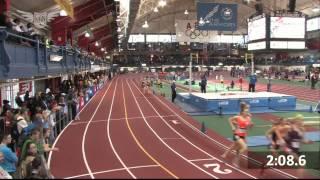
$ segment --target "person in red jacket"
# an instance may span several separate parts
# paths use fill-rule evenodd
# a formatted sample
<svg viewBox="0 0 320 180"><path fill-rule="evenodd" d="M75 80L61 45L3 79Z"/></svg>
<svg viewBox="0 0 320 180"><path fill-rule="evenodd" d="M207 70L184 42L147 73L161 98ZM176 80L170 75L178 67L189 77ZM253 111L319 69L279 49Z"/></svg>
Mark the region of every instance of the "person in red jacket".
<svg viewBox="0 0 320 180"><path fill-rule="evenodd" d="M243 79L240 75L239 79L240 89L242 90Z"/></svg>

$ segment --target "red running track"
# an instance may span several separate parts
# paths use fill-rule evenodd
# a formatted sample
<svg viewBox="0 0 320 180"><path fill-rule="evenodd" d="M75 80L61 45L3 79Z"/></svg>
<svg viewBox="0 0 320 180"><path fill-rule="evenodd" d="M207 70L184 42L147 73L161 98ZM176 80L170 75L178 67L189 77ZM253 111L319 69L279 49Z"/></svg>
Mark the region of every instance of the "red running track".
<svg viewBox="0 0 320 180"><path fill-rule="evenodd" d="M230 142L209 129L206 135L199 132L200 124L165 99L151 94L143 94L136 80L140 79L139 75L129 75L120 75L95 95L80 114L80 120L74 121L66 127L57 139L54 146L59 147L60 151L51 153L48 162L50 168L53 175L58 178L243 178L296 178L295 170L283 170L267 169L261 177L259 169L246 169L247 156L243 156L240 168L234 167L231 162L232 155L227 159L223 159L219 156L225 151Z"/></svg>

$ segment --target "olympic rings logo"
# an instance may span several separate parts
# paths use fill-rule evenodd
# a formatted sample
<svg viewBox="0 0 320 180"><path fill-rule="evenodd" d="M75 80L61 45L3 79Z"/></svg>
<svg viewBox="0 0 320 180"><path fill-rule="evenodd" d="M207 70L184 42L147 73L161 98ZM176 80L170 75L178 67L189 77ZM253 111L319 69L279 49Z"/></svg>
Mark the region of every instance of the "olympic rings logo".
<svg viewBox="0 0 320 180"><path fill-rule="evenodd" d="M200 30L196 29L198 28L198 23L196 22L194 23L194 27L193 29L190 23L188 23L185 31L185 35L191 38L192 39L197 39L195 38L203 39L204 37L208 37L209 33L207 30Z"/></svg>

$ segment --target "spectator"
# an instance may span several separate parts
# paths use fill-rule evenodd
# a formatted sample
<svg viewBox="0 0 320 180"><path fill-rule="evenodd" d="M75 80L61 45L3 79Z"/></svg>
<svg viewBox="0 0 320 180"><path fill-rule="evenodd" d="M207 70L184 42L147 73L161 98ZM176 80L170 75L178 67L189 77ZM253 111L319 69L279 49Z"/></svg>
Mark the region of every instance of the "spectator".
<svg viewBox="0 0 320 180"><path fill-rule="evenodd" d="M34 128L36 129L33 129L30 136L23 144L21 151L20 159L23 160L27 158L28 154L29 152L30 154L30 150L31 146L30 143L36 145L36 150L38 154L43 154L44 150L43 144L40 141L40 129L38 128Z"/></svg>
<svg viewBox="0 0 320 180"><path fill-rule="evenodd" d="M38 156L34 158L31 163L28 164L26 168L26 179L47 179L50 177L47 177L45 170L43 167L41 158Z"/></svg>
<svg viewBox="0 0 320 180"><path fill-rule="evenodd" d="M267 86L267 92L271 92L271 78L269 76Z"/></svg>
<svg viewBox="0 0 320 180"><path fill-rule="evenodd" d="M1 116L5 116L8 110L11 110L11 106L9 104L10 101L6 100L3 100L3 104Z"/></svg>
<svg viewBox="0 0 320 180"><path fill-rule="evenodd" d="M33 27L33 24L32 23L28 23L25 31L27 35L32 36L36 35L36 33Z"/></svg>
<svg viewBox="0 0 320 180"><path fill-rule="evenodd" d="M232 79L230 86L231 84L231 89L233 89L235 84L233 80Z"/></svg>
<svg viewBox="0 0 320 180"><path fill-rule="evenodd" d="M15 150L17 148L16 144L17 146L19 143L20 136L24 133L24 128L28 127L28 122L25 120L23 115L21 115L23 110L20 110L18 114L17 113L15 120L16 118L16 120L13 125L11 129L11 135L13 140L12 143Z"/></svg>
<svg viewBox="0 0 320 180"><path fill-rule="evenodd" d="M249 92L255 92L255 87L257 80L256 73L249 76Z"/></svg>
<svg viewBox="0 0 320 180"><path fill-rule="evenodd" d="M172 102L173 104L176 97L176 85L174 80L171 85L172 98Z"/></svg>
<svg viewBox="0 0 320 180"><path fill-rule="evenodd" d="M19 19L17 19L17 18L13 20L12 25L12 29L17 32L20 33L24 32L23 31L22 25Z"/></svg>
<svg viewBox="0 0 320 180"><path fill-rule="evenodd" d="M46 102L47 106L51 106L54 101L55 97L52 93L50 89L48 87L46 90L45 100L45 104Z"/></svg>
<svg viewBox="0 0 320 180"><path fill-rule="evenodd" d="M311 81L310 79L311 83L311 89L315 89L315 85L317 84L318 80L318 75L315 73L314 72L311 76Z"/></svg>
<svg viewBox="0 0 320 180"><path fill-rule="evenodd" d="M29 102L29 91L26 91L25 94L24 98L24 102Z"/></svg>
<svg viewBox="0 0 320 180"><path fill-rule="evenodd" d="M65 98L65 94L63 93L62 92L62 96L59 97L58 105L61 107L61 110L59 111L63 112L66 116L68 113L68 106L66 105Z"/></svg>
<svg viewBox="0 0 320 180"><path fill-rule="evenodd" d="M46 94L41 92L40 91L36 97L36 102L37 106L41 107L42 110L46 110L48 109L48 105L46 101Z"/></svg>
<svg viewBox="0 0 320 180"><path fill-rule="evenodd" d="M69 97L70 102L71 101L72 117L72 119L76 119L75 118L77 114L78 101L78 97L77 93L78 94L76 90L72 91L72 90L71 88L68 95Z"/></svg>
<svg viewBox="0 0 320 180"><path fill-rule="evenodd" d="M112 76L111 77L111 72L109 72L108 75L108 79L111 80Z"/></svg>
<svg viewBox="0 0 320 180"><path fill-rule="evenodd" d="M45 145L46 144L50 145L48 146L51 147L54 141L54 139L52 139L51 135L52 133L52 129L48 128L44 128L43 131Z"/></svg>
<svg viewBox="0 0 320 180"><path fill-rule="evenodd" d="M239 78L240 90L242 91L243 78L240 76Z"/></svg>
<svg viewBox="0 0 320 180"><path fill-rule="evenodd" d="M56 148L50 148L49 145L44 142L44 141L42 142L40 138L40 132L41 134L40 128L37 128L33 129L29 138L24 142L22 147L20 159L22 159L22 160L26 158L28 153L28 146L27 148L28 143L32 143L36 144L36 148L37 148L38 155L43 155L45 151L46 152L53 151L57 151L60 149Z"/></svg>
<svg viewBox="0 0 320 180"><path fill-rule="evenodd" d="M0 152L0 179L12 179L12 176L5 170L4 169L1 164L5 161L5 160L4 156L2 152Z"/></svg>
<svg viewBox="0 0 320 180"><path fill-rule="evenodd" d="M21 162L19 166L19 172L18 172L20 180L21 179L26 178L28 174L27 171L28 167L33 160L38 156L37 144L33 142L27 142L25 146L26 146L26 155L23 159L19 159L21 160Z"/></svg>
<svg viewBox="0 0 320 180"><path fill-rule="evenodd" d="M11 28L11 24L8 19L7 14L7 12L5 11L1 13L0 16L0 26L7 27L7 28Z"/></svg>
<svg viewBox="0 0 320 180"><path fill-rule="evenodd" d="M20 93L18 92L16 97L15 100L15 101L19 108L20 106L20 109L23 105L23 102L20 96Z"/></svg>
<svg viewBox="0 0 320 180"><path fill-rule="evenodd" d="M60 110L61 107L56 104L55 103L51 109L50 114L48 116L48 126L44 126L44 128L47 128L53 130L53 129L56 125L57 120L60 121L62 120L60 119L56 119L57 117L62 118L63 118L64 115L62 111L61 113ZM53 140L55 138L53 132L50 134L50 138ZM60 112L61 114L58 117L58 115Z"/></svg>
<svg viewBox="0 0 320 180"><path fill-rule="evenodd" d="M20 115L28 122L26 123L30 123L30 121L29 110L26 108L21 108L20 113Z"/></svg>
<svg viewBox="0 0 320 180"><path fill-rule="evenodd" d="M201 80L200 84L201 88L201 93L206 93L206 91L207 81L205 77Z"/></svg>
<svg viewBox="0 0 320 180"><path fill-rule="evenodd" d="M5 134L5 135L1 137L1 140L0 151L3 155L4 156L4 160L0 163L0 166L6 171L13 177L15 177L14 175L16 171L16 164L18 163L18 159L16 154L7 146L10 144L11 144L12 139L10 134Z"/></svg>

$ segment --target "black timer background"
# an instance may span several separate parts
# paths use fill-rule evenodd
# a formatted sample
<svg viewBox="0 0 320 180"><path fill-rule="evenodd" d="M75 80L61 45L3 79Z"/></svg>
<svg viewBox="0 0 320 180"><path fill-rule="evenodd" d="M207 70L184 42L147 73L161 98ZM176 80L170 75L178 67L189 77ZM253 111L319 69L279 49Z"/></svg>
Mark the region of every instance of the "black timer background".
<svg viewBox="0 0 320 180"><path fill-rule="evenodd" d="M320 151L314 152L310 152L312 151L308 152L301 152L301 155L305 155L306 163L305 169L309 169L320 170ZM260 162L265 165L266 165L269 160L270 159L266 157L269 155L271 155L273 154L269 151L259 151L253 152L255 151L251 151L249 152L248 153L248 157L256 160ZM250 160L249 159L247 163L246 166L250 169L258 169L262 168L262 165L258 165ZM298 167L299 166L290 166L292 167L276 165L274 163L274 168L283 169L287 169L292 168L294 169ZM287 156L289 154L282 153L284 152L279 152L279 155L283 155ZM294 162L297 163L297 161ZM278 161L279 163L279 158Z"/></svg>

